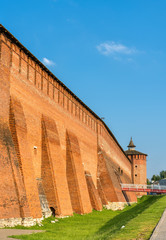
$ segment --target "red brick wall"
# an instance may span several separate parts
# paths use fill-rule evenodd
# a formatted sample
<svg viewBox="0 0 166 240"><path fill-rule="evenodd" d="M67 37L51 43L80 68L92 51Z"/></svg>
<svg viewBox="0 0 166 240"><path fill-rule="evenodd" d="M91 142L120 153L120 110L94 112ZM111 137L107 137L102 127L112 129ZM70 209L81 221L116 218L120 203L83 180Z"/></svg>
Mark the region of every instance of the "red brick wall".
<svg viewBox="0 0 166 240"><path fill-rule="evenodd" d="M63 159L59 138L59 136L55 122L50 118L45 116L42 117L42 122L43 140L44 142L42 148L43 155L42 160L42 164L43 182L46 186L45 187L45 192L47 193L48 199L50 199L49 195L53 193L50 192L54 192L54 194L51 198L51 201L47 200L52 203L50 203L50 207L56 207L57 211L56 213L59 215L72 215L72 210L69 193L66 177L66 172L64 167L65 163L65 159ZM51 190L49 187L52 186ZM44 177L47 176L47 179ZM55 201L55 203L52 202Z"/></svg>
<svg viewBox="0 0 166 240"><path fill-rule="evenodd" d="M30 213L25 191L24 186L23 178L19 166L19 164L16 153L10 129L9 119L10 111L9 113L10 99L10 73L9 69L10 63L10 55L7 48L4 44L0 44L0 56L7 60L2 64L0 61L0 96L1 100L0 105L0 189L1 193L0 210L0 218L23 217L29 217Z"/></svg>
<svg viewBox="0 0 166 240"><path fill-rule="evenodd" d="M0 60L0 100L1 98L0 105L0 190L1 194L0 207L0 219L7 218L16 217L29 217L30 215L29 207L27 201L24 185L23 179L21 173L12 137L10 129L9 118L10 112L10 68L9 70L10 64L10 52L8 46L0 42L0 59L4 59L3 64Z"/></svg>
<svg viewBox="0 0 166 240"><path fill-rule="evenodd" d="M100 198L99 193L93 182L92 177L90 173L91 172L85 171L85 175L87 183L88 189L89 194L91 203L93 209L98 210L102 210L102 202Z"/></svg>
<svg viewBox="0 0 166 240"><path fill-rule="evenodd" d="M28 54L16 44L1 34L0 49L0 78L1 87L0 92L0 116L2 128L4 124L10 135L10 141L14 141L13 145L16 157L19 164L19 173L22 177L24 182L24 186L22 191L26 191L27 202L31 216L36 217L41 217L41 210L37 187L37 179L41 179L49 205L56 208L58 214L71 215L72 211L82 213L90 212L92 208L85 176L84 171L90 172L95 188L98 186L97 181L98 173L104 174L99 168L98 159L99 151L106 153L105 172L111 184L107 189L107 194L103 192L103 194L110 195L109 201L123 201L124 198L120 188L120 183L115 172L119 169L128 177L124 179L131 180L131 163L104 124L61 84ZM13 190L14 196L17 200L15 208L19 211L18 194ZM11 122L9 130L9 110L11 106ZM1 185L3 193L5 179L4 181L2 177ZM1 140L0 148L5 148L4 144ZM13 179L12 174L10 174L9 181ZM10 198L4 190L4 196ZM101 188L98 194L101 196L102 190ZM10 131L13 133L11 138ZM32 194L32 188L35 193ZM0 173L4 171L4 167ZM3 131L1 130L1 136Z"/></svg>
<svg viewBox="0 0 166 240"><path fill-rule="evenodd" d="M120 177L115 165L113 163L109 158L106 153L99 149L98 169L98 178L99 178L102 191L108 202L126 202L126 199L125 199L121 190L120 182Z"/></svg>
<svg viewBox="0 0 166 240"><path fill-rule="evenodd" d="M77 213L87 213L91 212L92 209L88 192L88 190L84 173L84 167L81 160L80 149L77 137L70 131L67 131L66 142L67 140L66 146L67 144L66 156L67 166L66 170L69 189L73 211Z"/></svg>
<svg viewBox="0 0 166 240"><path fill-rule="evenodd" d="M31 152L29 152L29 143L27 140L27 130L26 121L23 109L20 101L12 96L11 101L11 108L14 122L11 122L11 125L14 124L15 130L15 135L17 138L17 143L15 142L17 148L19 152L17 152L18 159L20 159L19 163L22 174L24 179L24 183L30 210L31 214L34 218L38 218L42 217L41 210L37 186L37 184L34 173L34 168L32 160Z"/></svg>

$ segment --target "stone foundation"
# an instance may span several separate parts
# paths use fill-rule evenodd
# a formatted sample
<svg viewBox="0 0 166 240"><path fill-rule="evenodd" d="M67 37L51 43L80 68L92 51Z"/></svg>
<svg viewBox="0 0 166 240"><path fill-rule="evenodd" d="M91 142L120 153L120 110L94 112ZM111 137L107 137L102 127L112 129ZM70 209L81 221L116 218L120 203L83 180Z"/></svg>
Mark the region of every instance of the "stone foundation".
<svg viewBox="0 0 166 240"><path fill-rule="evenodd" d="M131 205L137 202L110 202L106 205L104 205L104 209L105 207L106 209L115 211L118 210L123 210L126 206Z"/></svg>
<svg viewBox="0 0 166 240"><path fill-rule="evenodd" d="M125 207L126 206L129 204L125 202L109 202L108 204L104 206L106 209L115 211L118 210L123 210Z"/></svg>
<svg viewBox="0 0 166 240"><path fill-rule="evenodd" d="M34 219L30 217L31 218L12 218L4 219L0 219L0 228L9 227L14 227L18 225L21 225L27 227L33 226L39 223L43 220L43 217L41 218Z"/></svg>

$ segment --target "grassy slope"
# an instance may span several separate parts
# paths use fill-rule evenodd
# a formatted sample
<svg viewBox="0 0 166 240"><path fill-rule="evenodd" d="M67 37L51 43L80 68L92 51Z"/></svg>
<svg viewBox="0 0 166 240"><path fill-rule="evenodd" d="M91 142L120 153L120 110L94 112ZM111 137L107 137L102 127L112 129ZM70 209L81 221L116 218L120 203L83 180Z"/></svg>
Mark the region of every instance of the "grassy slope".
<svg viewBox="0 0 166 240"><path fill-rule="evenodd" d="M166 196L143 196L139 202L140 203L130 206L126 207L123 211L118 211L104 210L101 212L94 211L91 213L83 216L79 215L59 220L59 222L52 224L49 222L54 219L52 218L45 219L43 223L45 226L41 227L36 226L28 229L35 229L46 230L46 233L39 233L31 235L24 235L18 238L32 240L66 240L70 239L81 240L85 239L88 240L111 239L117 240L144 239L149 239L150 236L153 230L160 218L163 212L166 207ZM124 224L125 228L121 229Z"/></svg>

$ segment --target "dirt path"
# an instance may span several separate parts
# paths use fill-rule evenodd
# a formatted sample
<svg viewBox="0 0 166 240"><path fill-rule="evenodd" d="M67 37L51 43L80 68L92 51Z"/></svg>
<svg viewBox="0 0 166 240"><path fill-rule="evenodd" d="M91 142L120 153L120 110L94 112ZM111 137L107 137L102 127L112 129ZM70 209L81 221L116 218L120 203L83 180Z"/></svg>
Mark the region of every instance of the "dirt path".
<svg viewBox="0 0 166 240"><path fill-rule="evenodd" d="M8 236L17 235L30 234L35 233L42 232L44 231L38 230L29 230L13 229L0 229L0 240L17 240L19 239L12 238L8 238Z"/></svg>

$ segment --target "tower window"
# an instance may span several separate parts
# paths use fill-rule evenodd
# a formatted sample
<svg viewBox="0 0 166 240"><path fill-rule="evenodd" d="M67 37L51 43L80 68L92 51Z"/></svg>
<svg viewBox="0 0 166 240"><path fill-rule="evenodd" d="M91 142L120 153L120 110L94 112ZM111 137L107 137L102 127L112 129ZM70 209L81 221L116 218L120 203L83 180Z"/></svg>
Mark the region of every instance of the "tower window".
<svg viewBox="0 0 166 240"><path fill-rule="evenodd" d="M137 165L135 165L135 168L137 168Z"/></svg>
<svg viewBox="0 0 166 240"><path fill-rule="evenodd" d="M137 174L135 174L135 177L137 177Z"/></svg>

